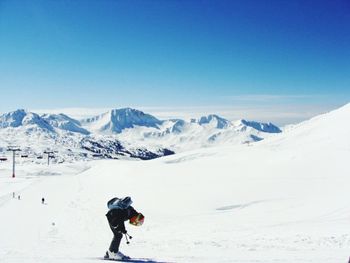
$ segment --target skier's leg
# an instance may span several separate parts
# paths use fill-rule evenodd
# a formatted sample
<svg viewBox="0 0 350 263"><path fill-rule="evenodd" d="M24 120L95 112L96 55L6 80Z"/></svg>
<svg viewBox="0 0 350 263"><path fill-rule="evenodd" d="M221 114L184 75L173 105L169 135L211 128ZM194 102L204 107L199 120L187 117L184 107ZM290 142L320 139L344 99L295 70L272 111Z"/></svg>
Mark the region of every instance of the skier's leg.
<svg viewBox="0 0 350 263"><path fill-rule="evenodd" d="M118 232L116 232L115 231L114 236L109 248L109 251L116 253L119 251L119 248L122 237L123 236L122 233Z"/></svg>

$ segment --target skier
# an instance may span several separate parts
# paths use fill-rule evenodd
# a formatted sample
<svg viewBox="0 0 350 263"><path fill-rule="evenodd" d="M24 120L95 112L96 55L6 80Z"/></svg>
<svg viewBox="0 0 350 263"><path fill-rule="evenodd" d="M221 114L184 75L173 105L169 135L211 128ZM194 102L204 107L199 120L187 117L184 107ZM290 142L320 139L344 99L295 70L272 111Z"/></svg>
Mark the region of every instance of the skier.
<svg viewBox="0 0 350 263"><path fill-rule="evenodd" d="M128 220L132 224L138 226L142 225L144 220L144 216L136 211L131 205L132 201L130 197L126 197L122 199L114 198L107 202L107 206L109 210L106 216L108 220L111 229L114 235L113 239L111 243L108 251L106 252L105 259L120 260L130 259L130 257L126 256L122 253L119 250L120 243L124 233L126 236L127 242L128 244L128 237L133 238L127 234L124 222Z"/></svg>

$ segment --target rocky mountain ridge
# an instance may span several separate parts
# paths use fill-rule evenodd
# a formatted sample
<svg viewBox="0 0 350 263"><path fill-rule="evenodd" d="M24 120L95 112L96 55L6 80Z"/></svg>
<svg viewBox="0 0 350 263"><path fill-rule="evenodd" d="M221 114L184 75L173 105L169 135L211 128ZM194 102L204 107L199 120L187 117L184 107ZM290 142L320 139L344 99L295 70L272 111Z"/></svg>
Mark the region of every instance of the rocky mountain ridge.
<svg viewBox="0 0 350 263"><path fill-rule="evenodd" d="M259 141L281 131L278 127L270 123L263 123L243 120L232 122L214 114L187 121L179 119L161 120L151 115L135 109L127 108L114 109L94 117L78 120L72 118L64 114L39 114L21 109L0 115L0 152L10 145L19 145L34 156L39 157L45 149L57 149L61 160L72 160L102 158L128 158L151 159L190 149L211 146L228 143L237 144Z"/></svg>

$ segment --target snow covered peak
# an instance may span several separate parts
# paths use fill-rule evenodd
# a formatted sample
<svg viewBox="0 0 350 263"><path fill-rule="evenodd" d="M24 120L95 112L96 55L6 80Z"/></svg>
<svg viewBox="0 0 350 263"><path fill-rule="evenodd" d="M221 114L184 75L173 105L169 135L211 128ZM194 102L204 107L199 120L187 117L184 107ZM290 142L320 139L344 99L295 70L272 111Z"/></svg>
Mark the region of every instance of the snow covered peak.
<svg viewBox="0 0 350 263"><path fill-rule="evenodd" d="M209 125L219 129L224 129L230 126L231 124L229 121L219 116L214 114L211 114L207 116L202 116L200 119L196 120L192 120L192 122L195 122L199 124L200 125Z"/></svg>
<svg viewBox="0 0 350 263"><path fill-rule="evenodd" d="M27 111L23 109L19 109L17 110L12 112L6 113L0 116L0 122L1 128L14 127L18 127L22 125L22 121L25 116L26 116L27 112Z"/></svg>
<svg viewBox="0 0 350 263"><path fill-rule="evenodd" d="M68 131L73 132L84 134L86 135L90 133L90 132L83 128L81 126L80 122L77 120L73 119L66 115L61 113L62 114L45 114L41 116L41 117L54 127L64 130Z"/></svg>
<svg viewBox="0 0 350 263"><path fill-rule="evenodd" d="M252 121L248 121L243 119L238 121L238 126L242 126L242 128L246 129L246 127L250 127L262 132L271 133L280 133L281 131L281 129L275 125L271 123L264 123Z"/></svg>
<svg viewBox="0 0 350 263"><path fill-rule="evenodd" d="M34 128L38 128L47 131L54 132L54 129L42 118L37 114L21 109L12 112L6 113L0 116L0 128L7 128L11 127L14 128L21 127Z"/></svg>
<svg viewBox="0 0 350 263"><path fill-rule="evenodd" d="M113 109L107 112L97 116L83 120L82 119L82 124L87 126L91 129L96 131L117 133L121 133L123 129L132 128L136 126L150 127L157 128L162 122L153 116L138 110L129 108L123 108L121 109Z"/></svg>

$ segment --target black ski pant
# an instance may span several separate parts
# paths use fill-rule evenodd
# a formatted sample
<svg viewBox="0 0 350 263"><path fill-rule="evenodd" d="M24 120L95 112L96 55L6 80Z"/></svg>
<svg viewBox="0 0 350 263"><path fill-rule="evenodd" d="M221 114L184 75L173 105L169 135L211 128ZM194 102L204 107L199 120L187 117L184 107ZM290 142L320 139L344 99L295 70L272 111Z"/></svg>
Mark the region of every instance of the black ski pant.
<svg viewBox="0 0 350 263"><path fill-rule="evenodd" d="M119 231L118 231L111 226L111 230L113 231L114 236L110 245L109 250L112 252L117 253L119 250L120 243L123 236L123 234Z"/></svg>

